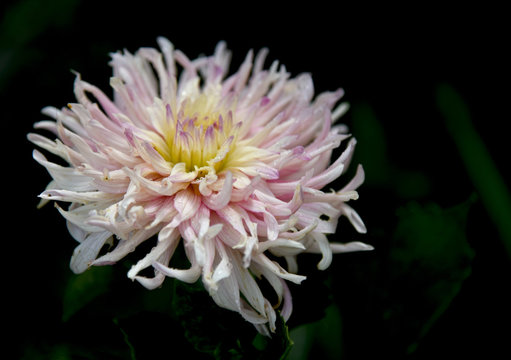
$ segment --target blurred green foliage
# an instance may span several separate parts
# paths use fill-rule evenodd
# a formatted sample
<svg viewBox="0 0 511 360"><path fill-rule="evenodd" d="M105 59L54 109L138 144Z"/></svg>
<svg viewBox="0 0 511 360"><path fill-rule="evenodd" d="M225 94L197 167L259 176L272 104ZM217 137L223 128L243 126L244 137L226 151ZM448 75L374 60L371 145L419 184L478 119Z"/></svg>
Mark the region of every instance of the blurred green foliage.
<svg viewBox="0 0 511 360"><path fill-rule="evenodd" d="M485 207L498 230L510 257L511 257L511 195L501 175L486 146L473 125L469 109L459 93L451 85L443 83L436 88L436 99L437 105L443 116L448 130L456 145L471 181L478 192Z"/></svg>
<svg viewBox="0 0 511 360"><path fill-rule="evenodd" d="M428 195L431 190L431 185L429 180L424 172L411 169L407 169L401 168L394 163L388 148L388 139L394 138L389 134L387 134L381 121L377 116L372 106L366 102L360 102L353 105L350 114L352 126L350 130L356 138L358 143L355 158L360 163L367 169L364 186L371 188L376 188L394 193L398 197L402 199L413 199L422 198Z"/></svg>
<svg viewBox="0 0 511 360"><path fill-rule="evenodd" d="M289 360L304 360L312 358L320 358L324 360L336 359L340 359L342 355L342 329L341 316L338 307L332 304L325 309L325 314L323 318L314 322L305 324L295 327L291 331L291 338L295 343L290 352L289 356Z"/></svg>
<svg viewBox="0 0 511 360"><path fill-rule="evenodd" d="M69 279L63 295L63 302L62 319L65 323L69 318L96 298L101 295L105 294L109 289L112 278L112 271L111 267L94 267L82 274L78 275L72 275Z"/></svg>
<svg viewBox="0 0 511 360"><path fill-rule="evenodd" d="M0 94L8 80L27 64L32 60L42 56L42 54L36 52L30 45L38 36L49 28L62 28L69 25L73 20L74 12L79 2L78 0L54 0L50 1L30 0L24 0L13 3L6 9L5 13L0 15Z"/></svg>
<svg viewBox="0 0 511 360"><path fill-rule="evenodd" d="M418 341L428 333L434 323L447 308L458 293L464 280L469 276L474 252L468 243L466 235L467 217L469 209L474 200L471 200L449 209L443 209L434 203L424 206L412 203L398 210L398 223L391 244L392 251L390 259L392 264L389 276L390 280L389 294L391 298L399 299L399 304L391 303L384 314L386 322L397 337L394 342L409 342L408 351L413 352L418 345Z"/></svg>

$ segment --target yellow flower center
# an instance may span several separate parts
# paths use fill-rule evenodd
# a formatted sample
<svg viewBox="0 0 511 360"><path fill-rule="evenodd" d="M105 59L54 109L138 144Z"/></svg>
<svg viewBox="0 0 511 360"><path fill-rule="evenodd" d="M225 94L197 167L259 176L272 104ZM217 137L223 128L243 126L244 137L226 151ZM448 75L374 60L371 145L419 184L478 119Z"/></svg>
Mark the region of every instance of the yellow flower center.
<svg viewBox="0 0 511 360"><path fill-rule="evenodd" d="M172 165L184 163L184 167L187 172L197 171L197 178L212 172L217 174L222 169L228 154L232 149L236 135L241 124L234 124L232 109L225 109L219 102L219 93L203 92L182 102L179 108L179 112L175 114L168 104L166 108L166 123L163 142L153 143L154 148L159 152L162 157Z"/></svg>

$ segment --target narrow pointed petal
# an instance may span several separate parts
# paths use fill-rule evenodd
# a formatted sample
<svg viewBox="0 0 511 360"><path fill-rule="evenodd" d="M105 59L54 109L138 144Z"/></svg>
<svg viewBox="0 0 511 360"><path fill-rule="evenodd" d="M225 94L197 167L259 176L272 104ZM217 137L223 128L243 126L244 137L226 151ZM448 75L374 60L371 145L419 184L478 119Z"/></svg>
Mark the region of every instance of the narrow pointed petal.
<svg viewBox="0 0 511 360"><path fill-rule="evenodd" d="M374 250L374 247L370 245L360 242L352 242L344 244L336 243L330 243L330 246L333 252L336 253L352 252L357 251L369 251Z"/></svg>

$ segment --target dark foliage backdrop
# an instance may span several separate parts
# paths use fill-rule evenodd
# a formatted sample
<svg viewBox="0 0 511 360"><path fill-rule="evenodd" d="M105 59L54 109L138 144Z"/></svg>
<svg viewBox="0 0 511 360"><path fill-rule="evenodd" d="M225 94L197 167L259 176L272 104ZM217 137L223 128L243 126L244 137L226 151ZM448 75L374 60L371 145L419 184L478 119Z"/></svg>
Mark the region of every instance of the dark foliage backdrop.
<svg viewBox="0 0 511 360"><path fill-rule="evenodd" d="M39 109L47 105L64 106L73 100L73 70L80 72L84 79L107 91L110 74L108 53L125 48L133 52L141 46L156 46L156 36L164 35L191 57L212 52L217 41L224 39L233 51L233 70L241 63L248 49L270 48L269 60L279 59L293 75L311 71L317 93L344 87L351 109L343 119L359 141L354 162L363 163L367 177L354 206L365 221L369 232L362 236L351 230L347 221L341 221L337 235L340 241L360 240L375 246L374 252L337 255L327 272L316 271L318 257L304 255L299 261L301 272L309 277L300 287L292 286L295 308L288 327L293 344L289 359L326 358L357 359L375 357L426 359L442 354L459 358L478 353L489 359L508 352L510 309L511 204L509 195L508 148L509 57L504 51L508 44L503 35L510 30L496 9L395 8L353 10L342 4L338 8L315 3L276 11L275 4L252 3L224 8L219 5L170 6L149 2L53 1L3 1L0 8L0 86L3 145L4 222L4 258L8 259L2 296L6 301L7 331L15 358L110 359L168 357L185 350L195 357L276 358L288 347L286 330L282 327L271 342L256 336L252 328L235 314L216 308L198 285L190 287L168 280L162 288L151 292L128 280L125 274L135 258L129 258L114 267L93 269L77 277L67 267L74 244L59 213L50 205L37 211L37 197L50 178L31 158L32 145L25 139L34 122L43 119Z"/></svg>

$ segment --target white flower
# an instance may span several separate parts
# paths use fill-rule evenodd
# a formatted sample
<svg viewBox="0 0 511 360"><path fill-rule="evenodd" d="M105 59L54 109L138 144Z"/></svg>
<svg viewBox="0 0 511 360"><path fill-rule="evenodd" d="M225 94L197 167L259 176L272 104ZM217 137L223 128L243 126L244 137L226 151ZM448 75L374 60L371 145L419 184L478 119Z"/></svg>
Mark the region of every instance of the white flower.
<svg viewBox="0 0 511 360"><path fill-rule="evenodd" d="M79 243L71 260L72 271L79 273L94 265L114 264L146 241L154 241L155 247L128 271L128 276L150 289L160 286L167 275L192 284L200 278L218 306L238 312L261 332L268 335L275 330L276 308L288 319L292 310L291 298L286 280L299 284L305 277L297 274L296 255L303 252L314 252L323 254L317 268L326 269L332 261L332 253L373 249L368 245L358 242L344 244L330 243L326 236L335 232L338 218L345 215L359 232L366 232L362 219L345 203L358 198L357 187L365 180L362 166L358 167L355 177L340 191L326 193L320 190L340 176L348 167L356 142L346 132L346 126L333 124L347 109L345 102L333 109L343 94L343 90L314 96L312 78L306 73L293 78L276 61L266 71L263 66L268 50L261 50L254 59L251 51L237 72L228 76L230 53L223 42L219 43L213 55L190 60L166 39L158 38L161 53L151 48L142 48L134 55L127 52L112 54L113 77L110 82L114 92L113 101L96 87L76 77L75 88L76 102L61 110L51 107L43 108L43 113L55 120L37 122L34 128L52 131L58 139L52 140L37 134L28 134L33 143L65 160L70 166L64 167L49 161L38 150L34 151L34 159L46 168L53 179L41 195L43 202L50 200L70 202L69 210L58 208L67 221L70 233ZM189 269L175 269L168 264L181 239L190 264ZM271 304L257 284L266 280L277 293L278 304ZM330 165L331 152L345 140L349 141L342 155ZM113 242L114 234L118 242L113 250L98 257L105 243ZM154 267L154 277L140 276L140 270ZM285 259L287 270L278 264L277 258Z"/></svg>

